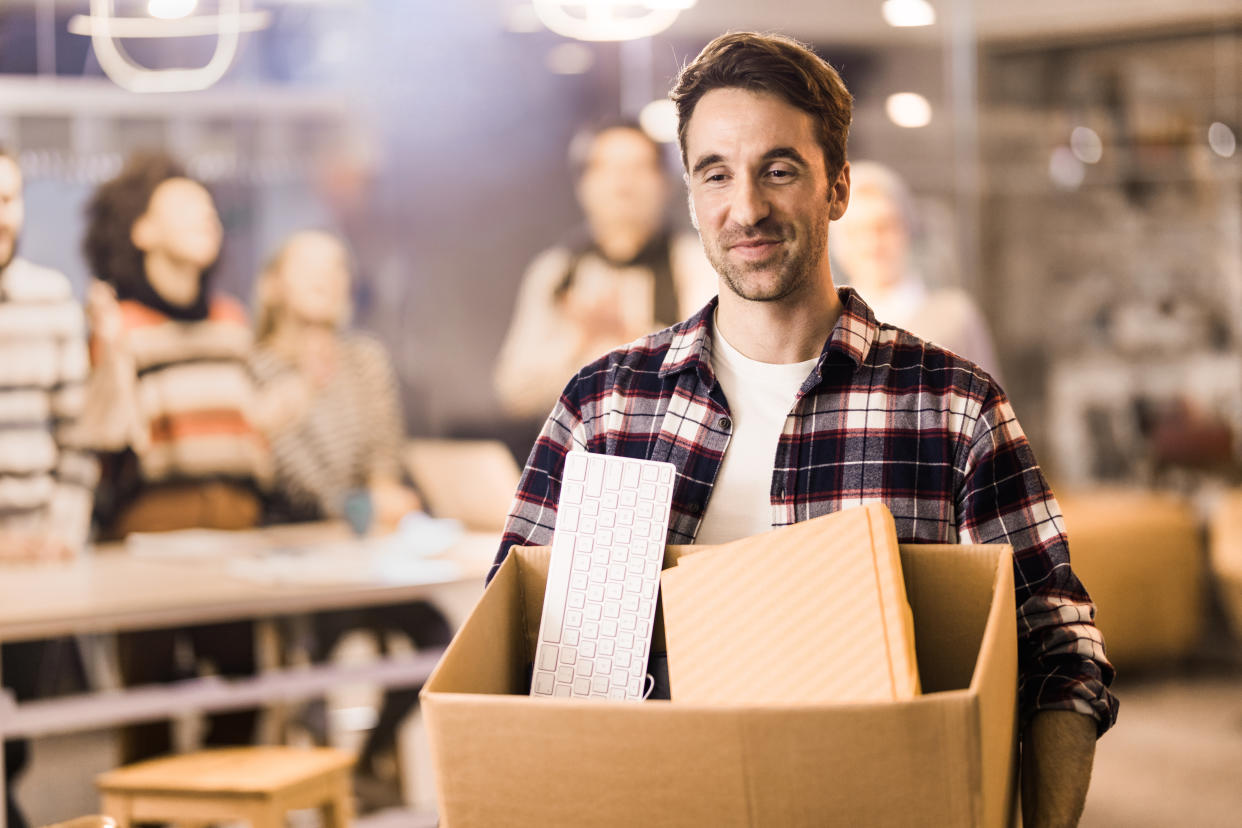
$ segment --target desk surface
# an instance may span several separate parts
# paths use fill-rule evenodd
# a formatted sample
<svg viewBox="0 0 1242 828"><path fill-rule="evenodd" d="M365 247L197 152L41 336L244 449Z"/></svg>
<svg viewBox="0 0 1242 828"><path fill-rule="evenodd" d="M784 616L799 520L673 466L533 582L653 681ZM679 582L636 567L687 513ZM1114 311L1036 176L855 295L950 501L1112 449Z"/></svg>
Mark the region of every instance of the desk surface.
<svg viewBox="0 0 1242 828"><path fill-rule="evenodd" d="M466 532L421 573L417 566L404 566L384 577L367 575L366 559L374 555L375 539L354 539L341 524L312 524L220 535L220 554L134 554L123 545L100 546L70 565L15 565L0 567L0 642L62 635L187 625L330 609L395 603L426 597L440 585L474 581L482 591L483 579L499 543L499 534ZM333 560L346 567L356 559L362 571L336 581L321 565L317 578L276 581L242 576L237 562L266 563L275 553L289 555L287 566L297 568L301 553L318 564ZM145 536L142 544L147 551L158 547L158 536Z"/></svg>

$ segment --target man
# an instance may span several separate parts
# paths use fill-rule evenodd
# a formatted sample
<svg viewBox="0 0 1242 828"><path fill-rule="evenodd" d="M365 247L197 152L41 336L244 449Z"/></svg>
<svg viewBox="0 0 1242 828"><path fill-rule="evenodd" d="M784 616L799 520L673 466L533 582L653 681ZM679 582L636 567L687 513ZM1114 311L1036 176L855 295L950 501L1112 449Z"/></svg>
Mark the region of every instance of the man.
<svg viewBox="0 0 1242 828"><path fill-rule="evenodd" d="M586 228L571 239L542 252L530 265L523 279L513 320L499 356L495 377L496 393L508 415L522 419L536 418L525 446L560 393L566 377L588 361L638 337L675 322L702 305L715 292L715 279L694 236L672 234L665 219L669 188L660 146L635 123L619 120L578 134L570 146L570 163L575 179L575 193L586 217Z"/></svg>
<svg viewBox="0 0 1242 828"><path fill-rule="evenodd" d="M836 71L802 46L786 38L740 33L719 37L682 71L672 95L679 112L679 137L692 209L707 254L719 275L719 297L690 319L595 361L572 378L546 423L523 475L496 564L513 544L547 544L552 536L564 456L571 448L672 462L677 466L668 543L722 542L867 502L883 502L892 510L901 542L1008 543L1014 547L1019 639L1019 692L1024 745L1023 804L1027 826L1073 825L1082 810L1097 736L1115 721L1117 703L1106 688L1113 677L1085 590L1071 571L1059 511L1003 392L970 362L880 322L852 289L836 290L825 251L829 222L844 215L851 190L845 148L852 102Z"/></svg>
<svg viewBox="0 0 1242 828"><path fill-rule="evenodd" d="M92 456L71 448L68 433L79 413L88 366L83 316L64 275L15 256L24 218L22 178L16 159L0 148L0 562L67 561L80 549L87 536L96 470ZM73 689L82 676L74 643L66 640L7 643L2 647L4 683L21 702L51 692ZM26 742L5 742L6 780L17 776L25 762ZM25 826L9 787L7 809L9 826Z"/></svg>

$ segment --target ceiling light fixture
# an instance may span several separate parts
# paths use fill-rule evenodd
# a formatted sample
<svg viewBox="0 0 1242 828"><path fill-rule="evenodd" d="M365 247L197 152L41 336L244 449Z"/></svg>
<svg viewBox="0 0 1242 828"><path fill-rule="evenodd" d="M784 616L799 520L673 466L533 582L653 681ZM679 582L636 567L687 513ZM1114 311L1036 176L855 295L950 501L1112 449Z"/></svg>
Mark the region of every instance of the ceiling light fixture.
<svg viewBox="0 0 1242 828"><path fill-rule="evenodd" d="M540 21L550 30L563 36L585 41L613 41L634 40L652 36L665 30L675 21L680 12L695 5L698 0L533 0L533 8Z"/></svg>
<svg viewBox="0 0 1242 828"><path fill-rule="evenodd" d="M131 91L145 93L196 91L210 87L224 75L236 57L241 33L265 28L271 22L269 13L242 11L243 0L220 0L218 12L213 15L190 15L196 5L195 0L149 0L150 17L116 17L114 0L90 0L90 15L75 15L68 21L68 30L73 34L89 36L101 68L118 85ZM117 40L130 38L149 39L185 37L191 36L216 36L216 48L206 64L198 68L154 70L141 65L130 56Z"/></svg>
<svg viewBox="0 0 1242 828"><path fill-rule="evenodd" d="M923 96L917 93L909 92L891 94L886 100L885 109L890 120L898 126L905 128L920 128L929 124L932 118L932 108L930 102Z"/></svg>
<svg viewBox="0 0 1242 828"><path fill-rule="evenodd" d="M887 24L894 27L918 27L929 26L935 23L936 15L934 7L926 0L885 0L880 10Z"/></svg>

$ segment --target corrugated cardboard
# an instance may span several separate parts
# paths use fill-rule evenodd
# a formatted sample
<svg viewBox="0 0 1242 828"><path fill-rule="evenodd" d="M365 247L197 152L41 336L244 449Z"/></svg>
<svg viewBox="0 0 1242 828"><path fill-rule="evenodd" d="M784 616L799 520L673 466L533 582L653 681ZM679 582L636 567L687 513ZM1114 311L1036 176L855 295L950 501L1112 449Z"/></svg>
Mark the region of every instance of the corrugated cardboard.
<svg viewBox="0 0 1242 828"><path fill-rule="evenodd" d="M423 689L422 703L435 763L440 817L445 828L512 826L600 826L668 828L853 825L868 826L996 826L1008 825L1013 801L1017 659L1011 552L1004 546L906 546L901 549L904 582L913 612L923 695L905 702L790 706L698 706L656 701L532 700L525 695L550 555L546 548L514 548ZM665 560L668 566L693 547L670 547Z"/></svg>
<svg viewBox="0 0 1242 828"><path fill-rule="evenodd" d="M1214 508L1210 526L1211 542L1210 560L1212 572L1221 600L1235 637L1242 639L1242 489L1235 489L1224 495Z"/></svg>
<svg viewBox="0 0 1242 828"><path fill-rule="evenodd" d="M1108 658L1120 669L1189 656L1198 640L1204 613L1205 558L1200 524L1190 504L1178 496L1125 489L1102 489L1058 494L1065 522L1073 568L1098 608L1096 622L1104 638Z"/></svg>
<svg viewBox="0 0 1242 828"><path fill-rule="evenodd" d="M906 599L894 522L886 506L878 503L841 511L686 555L663 573L661 593L673 701L701 704L804 704L908 699L919 692L912 616Z"/></svg>

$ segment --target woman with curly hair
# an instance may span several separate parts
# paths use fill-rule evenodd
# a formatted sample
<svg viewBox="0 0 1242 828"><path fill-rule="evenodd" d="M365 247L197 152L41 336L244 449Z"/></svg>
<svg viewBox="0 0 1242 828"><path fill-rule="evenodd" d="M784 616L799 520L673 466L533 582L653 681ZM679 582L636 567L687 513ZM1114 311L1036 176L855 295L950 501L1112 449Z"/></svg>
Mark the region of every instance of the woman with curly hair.
<svg viewBox="0 0 1242 828"><path fill-rule="evenodd" d="M103 538L119 538L136 531L164 531L195 527L237 529L254 525L260 516L260 489L270 466L265 441L258 430L255 388L247 367L253 338L242 304L211 290L211 274L220 252L223 230L210 193L168 156L144 153L130 159L118 176L100 186L89 204L84 253L97 279L89 294L94 372L83 418L84 439L102 454L102 474L95 509ZM128 684L169 681L185 675L177 670L177 641L186 637L198 656L207 656L224 675L248 675L254 670L254 634L250 621L127 634L118 637L122 675ZM127 728L121 741L127 762L171 750L171 726L163 722ZM255 711L212 716L205 739L208 744L245 744L253 739Z"/></svg>

